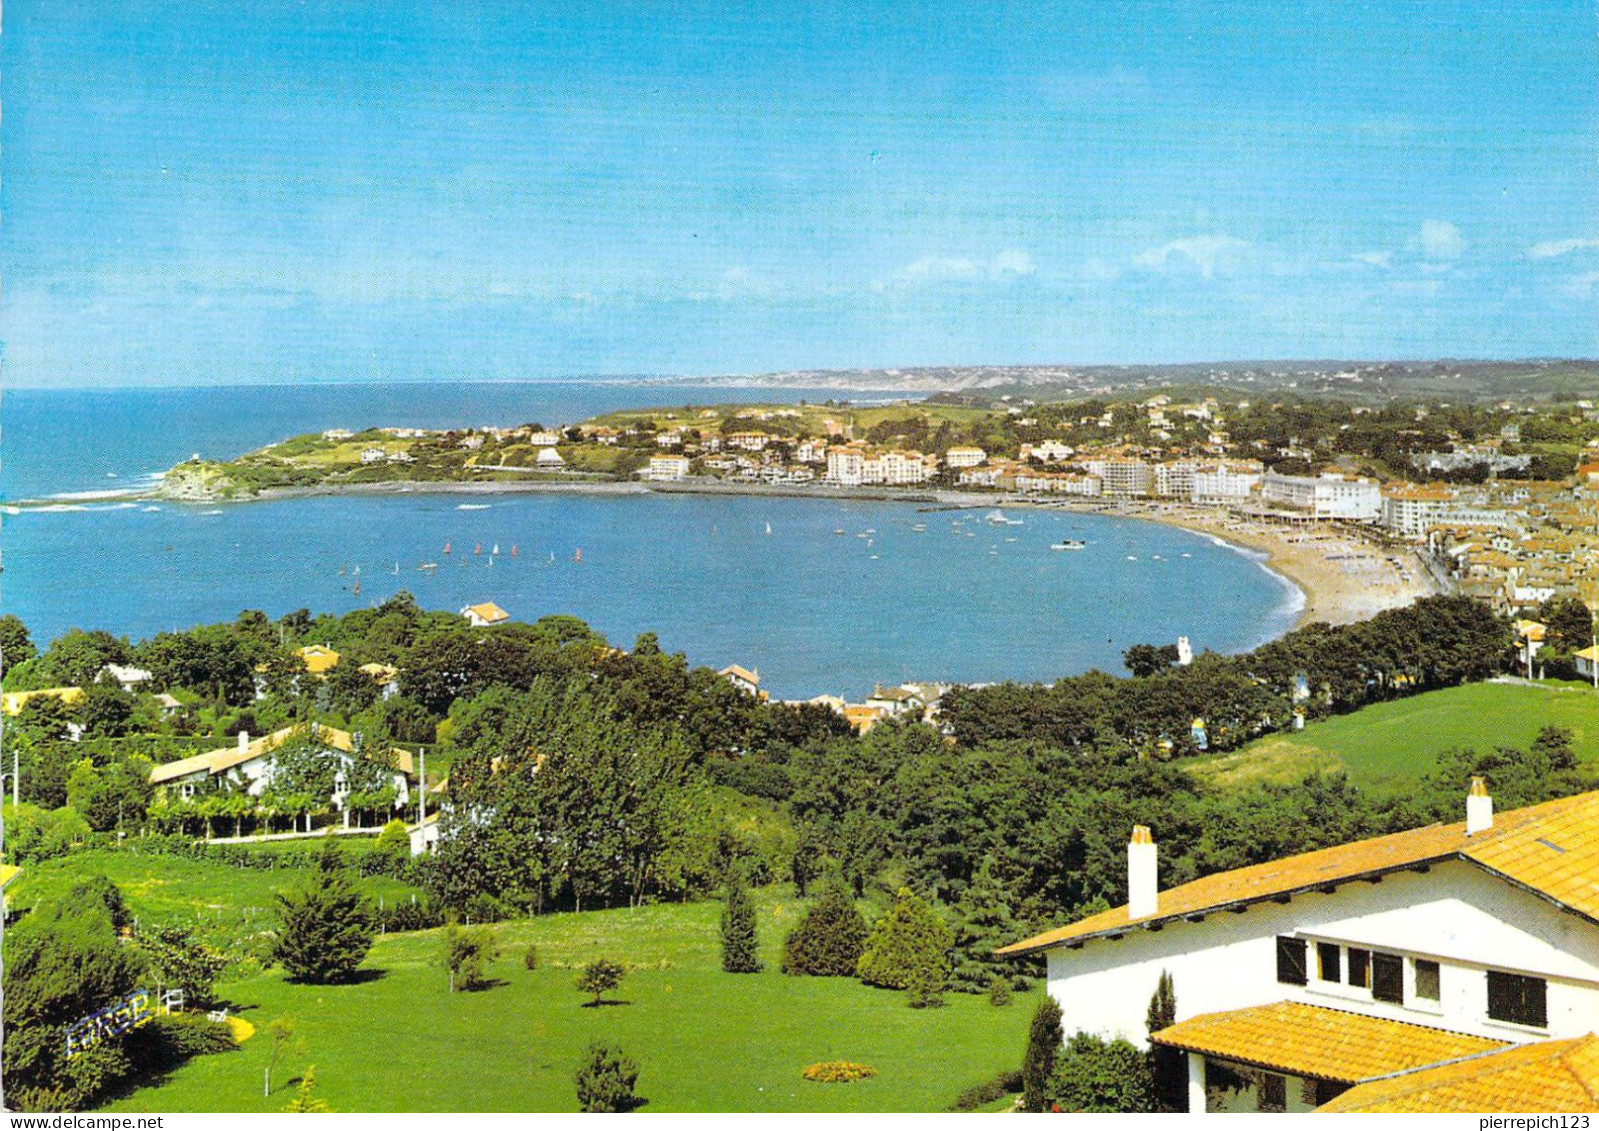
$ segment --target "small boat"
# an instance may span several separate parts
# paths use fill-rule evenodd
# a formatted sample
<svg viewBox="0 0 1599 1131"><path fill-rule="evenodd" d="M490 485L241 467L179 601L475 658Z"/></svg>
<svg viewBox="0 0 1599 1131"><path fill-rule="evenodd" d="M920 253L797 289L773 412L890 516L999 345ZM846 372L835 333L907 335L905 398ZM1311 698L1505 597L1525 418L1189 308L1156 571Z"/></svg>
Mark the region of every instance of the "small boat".
<svg viewBox="0 0 1599 1131"><path fill-rule="evenodd" d="M361 569L359 565L354 566L352 571L353 575L358 577L361 573Z"/></svg>
<svg viewBox="0 0 1599 1131"><path fill-rule="evenodd" d="M1190 558L1192 557L1191 553L1185 552L1181 554L1181 557L1186 558Z"/></svg>
<svg viewBox="0 0 1599 1131"><path fill-rule="evenodd" d="M1152 556L1152 560L1159 561L1163 561L1165 560L1163 556L1157 554Z"/></svg>
<svg viewBox="0 0 1599 1131"><path fill-rule="evenodd" d="M491 551L491 555L495 556L499 555L500 551L499 545L496 542L492 547Z"/></svg>
<svg viewBox="0 0 1599 1131"><path fill-rule="evenodd" d="M473 554L476 555L481 555L482 551L482 547L481 542L477 542L474 547Z"/></svg>
<svg viewBox="0 0 1599 1131"><path fill-rule="evenodd" d="M843 528L835 528L833 532L834 535L844 535L846 532Z"/></svg>
<svg viewBox="0 0 1599 1131"><path fill-rule="evenodd" d="M772 528L769 520L765 525L764 533L767 535L772 535Z"/></svg>
<svg viewBox="0 0 1599 1131"><path fill-rule="evenodd" d="M912 530L919 533L924 532L928 529L925 523L920 523L913 525Z"/></svg>
<svg viewBox="0 0 1599 1131"><path fill-rule="evenodd" d="M443 554L448 555L452 552L451 549L451 544L448 540L444 545L443 550Z"/></svg>
<svg viewBox="0 0 1599 1131"><path fill-rule="evenodd" d="M361 589L359 580L355 580L353 587L353 594L359 596Z"/></svg>
<svg viewBox="0 0 1599 1131"><path fill-rule="evenodd" d="M575 548L573 562L582 562L582 551L580 547Z"/></svg>
<svg viewBox="0 0 1599 1131"><path fill-rule="evenodd" d="M1126 560L1135 562L1139 560L1136 556L1132 555L1127 555Z"/></svg>
<svg viewBox="0 0 1599 1131"><path fill-rule="evenodd" d="M519 557L519 547L515 544L513 544L510 551L510 556L513 558Z"/></svg>
<svg viewBox="0 0 1599 1131"><path fill-rule="evenodd" d="M1065 551L1080 550L1086 547L1086 543L1078 540L1071 540L1067 539L1060 542L1051 544L1051 550L1060 551Z"/></svg>
<svg viewBox="0 0 1599 1131"><path fill-rule="evenodd" d="M346 576L348 572L347 567L341 566L338 572L340 576Z"/></svg>
<svg viewBox="0 0 1599 1131"><path fill-rule="evenodd" d="M397 577L400 573L400 564L397 560L394 565L393 574Z"/></svg>
<svg viewBox="0 0 1599 1131"><path fill-rule="evenodd" d="M423 562L417 566L418 571L431 571L437 569L437 563L433 562Z"/></svg>

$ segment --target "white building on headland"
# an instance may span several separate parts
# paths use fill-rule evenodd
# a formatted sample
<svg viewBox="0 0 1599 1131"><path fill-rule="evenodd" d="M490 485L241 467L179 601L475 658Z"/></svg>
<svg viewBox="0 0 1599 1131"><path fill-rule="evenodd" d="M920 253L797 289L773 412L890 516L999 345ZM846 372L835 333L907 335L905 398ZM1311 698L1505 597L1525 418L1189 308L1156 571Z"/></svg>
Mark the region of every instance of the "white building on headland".
<svg viewBox="0 0 1599 1131"><path fill-rule="evenodd" d="M926 482L930 474L929 459L920 452L889 450L876 451L855 445L828 448L827 453L827 482L843 486L876 485L906 485Z"/></svg>
<svg viewBox="0 0 1599 1131"><path fill-rule="evenodd" d="M1157 848L1147 827L1135 827L1128 849L1129 903L1002 949L1000 954L1045 954L1049 992L1062 1006L1066 1029L1153 1043L1186 1053L1190 1111L1512 1111L1599 1110L1599 846L1599 791L1495 815L1482 779L1473 779L1462 821L1373 838L1209 876L1162 892L1157 885ZM1151 1035L1146 1032L1146 1008L1164 971L1174 980L1176 1022Z"/></svg>
<svg viewBox="0 0 1599 1131"><path fill-rule="evenodd" d="M1325 471L1317 476L1290 476L1268 471L1262 481L1260 495L1263 500L1310 513L1313 518L1359 521L1375 521L1380 517L1382 508L1381 488L1378 480L1335 471Z"/></svg>

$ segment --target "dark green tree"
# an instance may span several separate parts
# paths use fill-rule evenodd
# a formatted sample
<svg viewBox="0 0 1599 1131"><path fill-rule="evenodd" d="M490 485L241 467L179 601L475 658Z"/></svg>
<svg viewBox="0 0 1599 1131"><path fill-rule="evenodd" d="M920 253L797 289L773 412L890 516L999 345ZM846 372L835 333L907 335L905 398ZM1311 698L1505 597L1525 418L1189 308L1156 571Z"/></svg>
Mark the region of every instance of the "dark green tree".
<svg viewBox="0 0 1599 1131"><path fill-rule="evenodd" d="M33 658L37 653L28 631L23 621L13 614L0 615L0 675L14 666Z"/></svg>
<svg viewBox="0 0 1599 1131"><path fill-rule="evenodd" d="M290 891L274 894L280 924L270 957L282 964L291 980L312 983L332 983L350 979L370 948L375 931L365 902L342 870L323 868L315 879Z"/></svg>
<svg viewBox="0 0 1599 1131"><path fill-rule="evenodd" d="M1053 996L1046 996L1039 1004L1032 1019L1022 1067L1022 1110L1035 1113L1045 1111L1050 1100L1049 1091L1050 1078L1062 1049L1064 1034L1061 1008Z"/></svg>
<svg viewBox="0 0 1599 1131"><path fill-rule="evenodd" d="M1186 1057L1181 1051L1152 1043L1148 1052L1149 1066L1155 1097L1155 1109L1164 1112L1187 1111L1186 1082ZM1169 971L1163 969L1146 1012L1146 1031L1151 1036L1175 1023L1177 1006L1173 979Z"/></svg>
<svg viewBox="0 0 1599 1131"><path fill-rule="evenodd" d="M463 928L452 922L447 926L442 939L444 964L449 972L450 993L459 989L471 991L479 988L483 983L488 964L498 955L498 947L493 930L487 927Z"/></svg>
<svg viewBox="0 0 1599 1131"><path fill-rule="evenodd" d="M631 1112L646 1102L635 1093L639 1072L636 1064L617 1047L604 1044L592 1044L574 1078L580 1112L617 1113Z"/></svg>
<svg viewBox="0 0 1599 1131"><path fill-rule="evenodd" d="M782 969L784 973L824 976L855 976L868 933L868 927L843 883L835 878L829 882L816 902L785 939Z"/></svg>
<svg viewBox="0 0 1599 1131"><path fill-rule="evenodd" d="M722 965L724 971L730 973L757 973L763 968L758 956L756 912L752 895L736 874L728 885L721 921Z"/></svg>

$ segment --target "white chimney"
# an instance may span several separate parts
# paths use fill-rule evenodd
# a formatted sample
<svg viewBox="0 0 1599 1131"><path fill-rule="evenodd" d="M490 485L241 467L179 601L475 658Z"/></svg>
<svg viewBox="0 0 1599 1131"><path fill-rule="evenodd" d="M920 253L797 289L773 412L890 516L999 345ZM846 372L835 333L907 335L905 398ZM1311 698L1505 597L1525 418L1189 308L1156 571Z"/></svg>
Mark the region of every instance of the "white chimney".
<svg viewBox="0 0 1599 1131"><path fill-rule="evenodd" d="M240 730L237 737L238 749L240 754L246 753L250 743L250 736L248 730Z"/></svg>
<svg viewBox="0 0 1599 1131"><path fill-rule="evenodd" d="M1156 915L1158 906L1157 850L1148 826L1136 825L1133 829L1128 848L1128 916L1132 921Z"/></svg>
<svg viewBox="0 0 1599 1131"><path fill-rule="evenodd" d="M1489 830L1493 827L1493 808L1492 799L1487 790L1482 777L1472 777L1466 804L1466 833L1470 835Z"/></svg>

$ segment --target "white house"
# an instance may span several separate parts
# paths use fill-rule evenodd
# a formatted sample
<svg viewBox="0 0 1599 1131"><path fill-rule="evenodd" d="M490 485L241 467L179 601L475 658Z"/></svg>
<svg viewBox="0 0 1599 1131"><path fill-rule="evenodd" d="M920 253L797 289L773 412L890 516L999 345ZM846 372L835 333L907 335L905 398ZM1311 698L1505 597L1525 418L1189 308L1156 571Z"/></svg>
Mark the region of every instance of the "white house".
<svg viewBox="0 0 1599 1131"><path fill-rule="evenodd" d="M983 448L975 446L959 446L948 449L945 455L945 466L951 469L969 468L981 465L987 459L987 453Z"/></svg>
<svg viewBox="0 0 1599 1131"><path fill-rule="evenodd" d="M535 466L546 470L563 468L566 462L554 446L545 446L538 449Z"/></svg>
<svg viewBox="0 0 1599 1131"><path fill-rule="evenodd" d="M209 778L229 777L242 783L249 795L260 796L267 790L276 771L276 752L293 738L306 737L329 757L336 757L347 767L356 756L376 757L376 749L363 749L360 735L316 724L291 726L253 740L247 732L240 732L234 744L155 767L150 772L150 783L185 797L195 795ZM416 778L411 752L392 747L387 753L397 806L409 801L409 785ZM339 775L330 799L340 810L349 791L342 786L343 773Z"/></svg>
<svg viewBox="0 0 1599 1131"><path fill-rule="evenodd" d="M690 472L690 461L687 457L678 455L651 455L646 478L655 481L677 481L687 478Z"/></svg>
<svg viewBox="0 0 1599 1131"><path fill-rule="evenodd" d="M495 625L510 619L510 613L491 601L465 607L460 610L460 615L466 618L473 627L483 627Z"/></svg>
<svg viewBox="0 0 1599 1131"><path fill-rule="evenodd" d="M1599 669L1599 647L1590 646L1574 653L1575 668L1580 677L1591 681L1596 679L1596 669Z"/></svg>
<svg viewBox="0 0 1599 1131"><path fill-rule="evenodd" d="M1308 512L1316 519L1338 519L1358 521L1376 521L1382 514L1382 497L1380 485L1377 480L1335 471L1324 471L1318 476L1290 476L1268 471L1262 480L1261 499Z"/></svg>
<svg viewBox="0 0 1599 1131"><path fill-rule="evenodd" d="M757 670L751 670L735 664L723 668L716 674L727 679L739 690L750 695L760 695L760 677Z"/></svg>
<svg viewBox="0 0 1599 1131"><path fill-rule="evenodd" d="M1155 1043L1187 1053L1190 1111L1461 1111L1599 1109L1599 902L1599 791L1496 815L1481 779L1473 779L1464 821L1373 838L1209 876L1162 892L1157 887L1157 850L1148 828L1136 827L1128 851L1129 904L1001 949L1000 954L1044 953L1050 993L1062 1006L1066 1029ZM1173 976L1177 1023L1147 1035L1145 1011L1163 971Z"/></svg>
<svg viewBox="0 0 1599 1131"><path fill-rule="evenodd" d="M109 674L125 691L134 692L139 690L139 686L152 680L152 673L146 669L130 666L114 664L106 664L102 670L102 674Z"/></svg>

